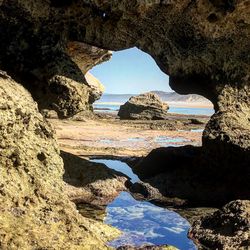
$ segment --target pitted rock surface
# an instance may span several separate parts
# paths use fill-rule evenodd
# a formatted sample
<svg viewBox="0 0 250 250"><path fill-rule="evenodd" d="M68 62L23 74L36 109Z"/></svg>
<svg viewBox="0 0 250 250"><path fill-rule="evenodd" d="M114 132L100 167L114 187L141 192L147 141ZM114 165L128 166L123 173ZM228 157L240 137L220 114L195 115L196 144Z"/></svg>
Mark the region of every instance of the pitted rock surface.
<svg viewBox="0 0 250 250"><path fill-rule="evenodd" d="M66 192L71 201L77 204L86 203L98 206L106 206L114 200L118 196L120 192L127 191L127 187L131 185L128 177L121 173L114 170L110 169L103 164L97 163L92 162L66 152L61 151L61 155L63 159L65 172L63 176L64 181L66 184Z"/></svg>
<svg viewBox="0 0 250 250"><path fill-rule="evenodd" d="M53 129L38 111L37 106L28 92L19 84L14 81L5 73L0 70L0 128L0 209L1 213L0 220L0 244L2 249L92 249L105 249L105 241L110 239L114 236L119 234L116 230L107 226L85 218L79 215L74 205L69 200L66 194L62 178L63 172L63 164L55 138Z"/></svg>
<svg viewBox="0 0 250 250"><path fill-rule="evenodd" d="M227 249L231 250L236 249L249 249L250 245L250 200L237 200L231 202L225 206L220 210L212 214L202 218L194 223L191 228L189 232L189 237L195 240L202 250L202 248L207 249Z"/></svg>

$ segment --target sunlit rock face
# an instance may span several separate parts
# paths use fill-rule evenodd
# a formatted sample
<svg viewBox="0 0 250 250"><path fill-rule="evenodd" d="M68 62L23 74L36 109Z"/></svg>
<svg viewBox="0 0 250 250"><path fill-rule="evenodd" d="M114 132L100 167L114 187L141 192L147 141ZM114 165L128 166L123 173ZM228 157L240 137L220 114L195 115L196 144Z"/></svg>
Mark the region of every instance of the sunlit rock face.
<svg viewBox="0 0 250 250"><path fill-rule="evenodd" d="M92 68L97 65L106 61L110 60L112 56L112 52L107 50L102 49L79 42L72 42L72 41L67 43L66 51L67 53L71 58L78 66L82 71L84 75Z"/></svg>
<svg viewBox="0 0 250 250"><path fill-rule="evenodd" d="M59 150L54 135L53 129L38 111L37 105L33 100L30 93L12 79L5 73L0 70L0 128L0 208L1 212L0 221L0 241L1 249L83 249L83 245L89 249L106 249L105 242L118 234L117 230L110 227L82 217L78 213L74 205L70 201L64 190L64 183L62 179L63 171L63 162L59 154Z"/></svg>
<svg viewBox="0 0 250 250"><path fill-rule="evenodd" d="M84 74L85 80L84 84L88 86L90 88L89 91L89 97L88 101L91 105L93 103L101 97L104 91L104 87L101 82L97 79L90 73L88 71L95 66L111 59L112 55L112 52L107 50L102 49L82 43L78 42L69 42L67 45L67 52L71 59L75 62L82 72Z"/></svg>
<svg viewBox="0 0 250 250"><path fill-rule="evenodd" d="M105 88L103 84L94 76L90 73L88 71L85 75L85 80L86 78L87 83L91 90L90 92L90 96L89 101L91 104L95 102L97 100L99 100L104 92Z"/></svg>

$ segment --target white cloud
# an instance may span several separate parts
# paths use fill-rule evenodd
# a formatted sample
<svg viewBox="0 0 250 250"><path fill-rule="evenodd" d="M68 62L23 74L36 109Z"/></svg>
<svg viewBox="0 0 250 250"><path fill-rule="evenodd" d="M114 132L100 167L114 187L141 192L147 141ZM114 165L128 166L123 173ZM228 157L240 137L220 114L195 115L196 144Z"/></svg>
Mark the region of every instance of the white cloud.
<svg viewBox="0 0 250 250"><path fill-rule="evenodd" d="M174 233L179 234L185 231L186 230L180 227L165 227L163 228L169 231Z"/></svg>

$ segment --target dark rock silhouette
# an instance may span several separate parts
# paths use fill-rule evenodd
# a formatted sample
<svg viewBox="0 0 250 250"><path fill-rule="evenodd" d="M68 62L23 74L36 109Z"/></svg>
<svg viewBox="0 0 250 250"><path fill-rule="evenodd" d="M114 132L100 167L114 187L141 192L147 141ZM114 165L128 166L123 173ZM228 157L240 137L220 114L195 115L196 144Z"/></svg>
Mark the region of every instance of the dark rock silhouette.
<svg viewBox="0 0 250 250"><path fill-rule="evenodd" d="M143 185L143 189L141 184L137 187L134 186L135 191L140 189L145 190L149 193L145 196L152 196L151 193L155 188L163 196L159 199L164 203L169 203L175 206L221 206L232 200L239 199L248 199L249 195L248 191L250 187L249 176L249 170L245 165L246 169L239 169L229 168L229 165L225 165L221 164L219 169L216 168L217 163L211 163L211 161L204 161L204 148L187 145L182 147L177 147L159 148L152 151L149 155L142 159L133 167L133 171L138 174L139 178L148 184L148 186ZM246 175L242 175L243 170Z"/></svg>

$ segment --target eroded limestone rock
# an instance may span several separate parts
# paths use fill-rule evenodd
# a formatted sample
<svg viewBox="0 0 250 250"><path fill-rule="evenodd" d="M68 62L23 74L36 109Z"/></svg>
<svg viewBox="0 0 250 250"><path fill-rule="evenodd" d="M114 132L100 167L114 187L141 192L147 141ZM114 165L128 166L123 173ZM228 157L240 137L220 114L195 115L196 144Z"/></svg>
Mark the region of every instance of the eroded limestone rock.
<svg viewBox="0 0 250 250"><path fill-rule="evenodd" d="M103 164L98 163L94 163L71 154L66 152L61 152L62 157L64 162L64 167L65 171L64 176L64 180L66 183L66 192L70 199L72 201L77 204L82 203L86 203L98 206L102 206L107 205L113 201L117 197L121 191L126 191L128 186L132 185L131 184L128 177L114 170L110 169Z"/></svg>
<svg viewBox="0 0 250 250"><path fill-rule="evenodd" d="M83 47L80 43L91 44L103 49L120 50L136 46L149 54L154 58L161 69L170 76L170 86L179 93L186 94L193 93L203 95L214 103L216 111L224 113L229 105L232 112L242 116L247 112L249 116L249 109L240 110L239 106L249 103L249 96L245 90L249 87L249 80L250 60L249 56L250 17L248 0L230 1L219 1L205 0L199 1L181 0L175 1L117 0L107 1L85 0L67 1L53 0L44 2L40 0L34 1L28 0L12 2L11 0L1 1L1 14L0 23L3 36L0 47L0 66L14 77L19 79L35 96L42 91L38 87L43 85L43 79L49 79L58 74L78 82L84 82L84 75L75 62L75 57L69 53L68 46L75 47L77 51ZM215 149L213 158L220 157ZM105 53L101 50L101 55L106 59ZM249 121L243 126L249 128ZM235 140L234 145L241 147ZM46 98L46 93L40 102ZM218 128L212 128L219 133ZM243 119L239 119L240 124Z"/></svg>
<svg viewBox="0 0 250 250"><path fill-rule="evenodd" d="M189 232L189 238L194 239L201 249L219 249L217 250L226 249L230 250L239 249L248 249L250 246L250 200L237 200L231 202L225 206L220 210L212 214L202 218L195 222Z"/></svg>
<svg viewBox="0 0 250 250"><path fill-rule="evenodd" d="M91 90L89 101L91 104L95 102L95 101L100 99L100 98L104 92L105 89L102 83L95 77L90 73L88 71L85 75L85 76L87 83Z"/></svg>
<svg viewBox="0 0 250 250"><path fill-rule="evenodd" d="M71 59L75 62L82 72L84 74L86 82L84 84L90 87L89 94L89 100L87 99L91 105L93 103L100 98L104 91L104 87L101 82L88 72L91 69L95 66L111 59L112 55L112 52L107 50L101 49L94 46L91 46L84 43L76 42L72 42L72 41L67 44L67 52Z"/></svg>
<svg viewBox="0 0 250 250"><path fill-rule="evenodd" d="M0 71L0 148L0 208L1 212L0 221L0 244L2 249L101 249L105 249L105 241L119 234L115 229L85 218L79 215L74 205L69 200L65 192L64 184L62 179L63 171L63 164L55 138L53 129L38 111L37 106L28 92L19 84L14 81L5 73Z"/></svg>
<svg viewBox="0 0 250 250"><path fill-rule="evenodd" d="M67 52L71 58L78 66L82 71L84 75L91 69L95 66L111 59L112 55L112 52L107 50L101 49L94 46L91 46L84 43L73 41L71 41L67 43Z"/></svg>
<svg viewBox="0 0 250 250"><path fill-rule="evenodd" d="M249 168L243 164L249 161L244 158L249 156L242 154L243 163L236 168L231 167L233 163L241 162L236 155L240 156L240 151L231 151L232 156L224 156L229 158L224 160L225 162L233 158L236 161L223 165L223 155L222 154L219 163L215 160L206 158L210 151L204 152L207 148L197 147L188 145L181 147L177 147L159 148L152 151L145 158L141 160L133 167L133 171L145 182L149 184L142 187L147 190L145 198L150 197L151 191L156 188L163 197L159 197L162 203L169 203L175 206L222 206L231 201L237 199L248 199L250 186L249 177Z"/></svg>
<svg viewBox="0 0 250 250"><path fill-rule="evenodd" d="M163 120L167 118L167 115L168 105L162 102L157 94L149 92L150 93L140 94L141 95L131 97L124 105L121 105L119 110L118 115L121 119L130 119L151 120Z"/></svg>
<svg viewBox="0 0 250 250"><path fill-rule="evenodd" d="M89 111L91 108L89 101L89 88L84 85L77 82L69 78L63 76L57 75L50 79L48 83L47 102L41 102L40 108L49 108L55 110L57 113L59 118L64 118L72 116L82 111Z"/></svg>

